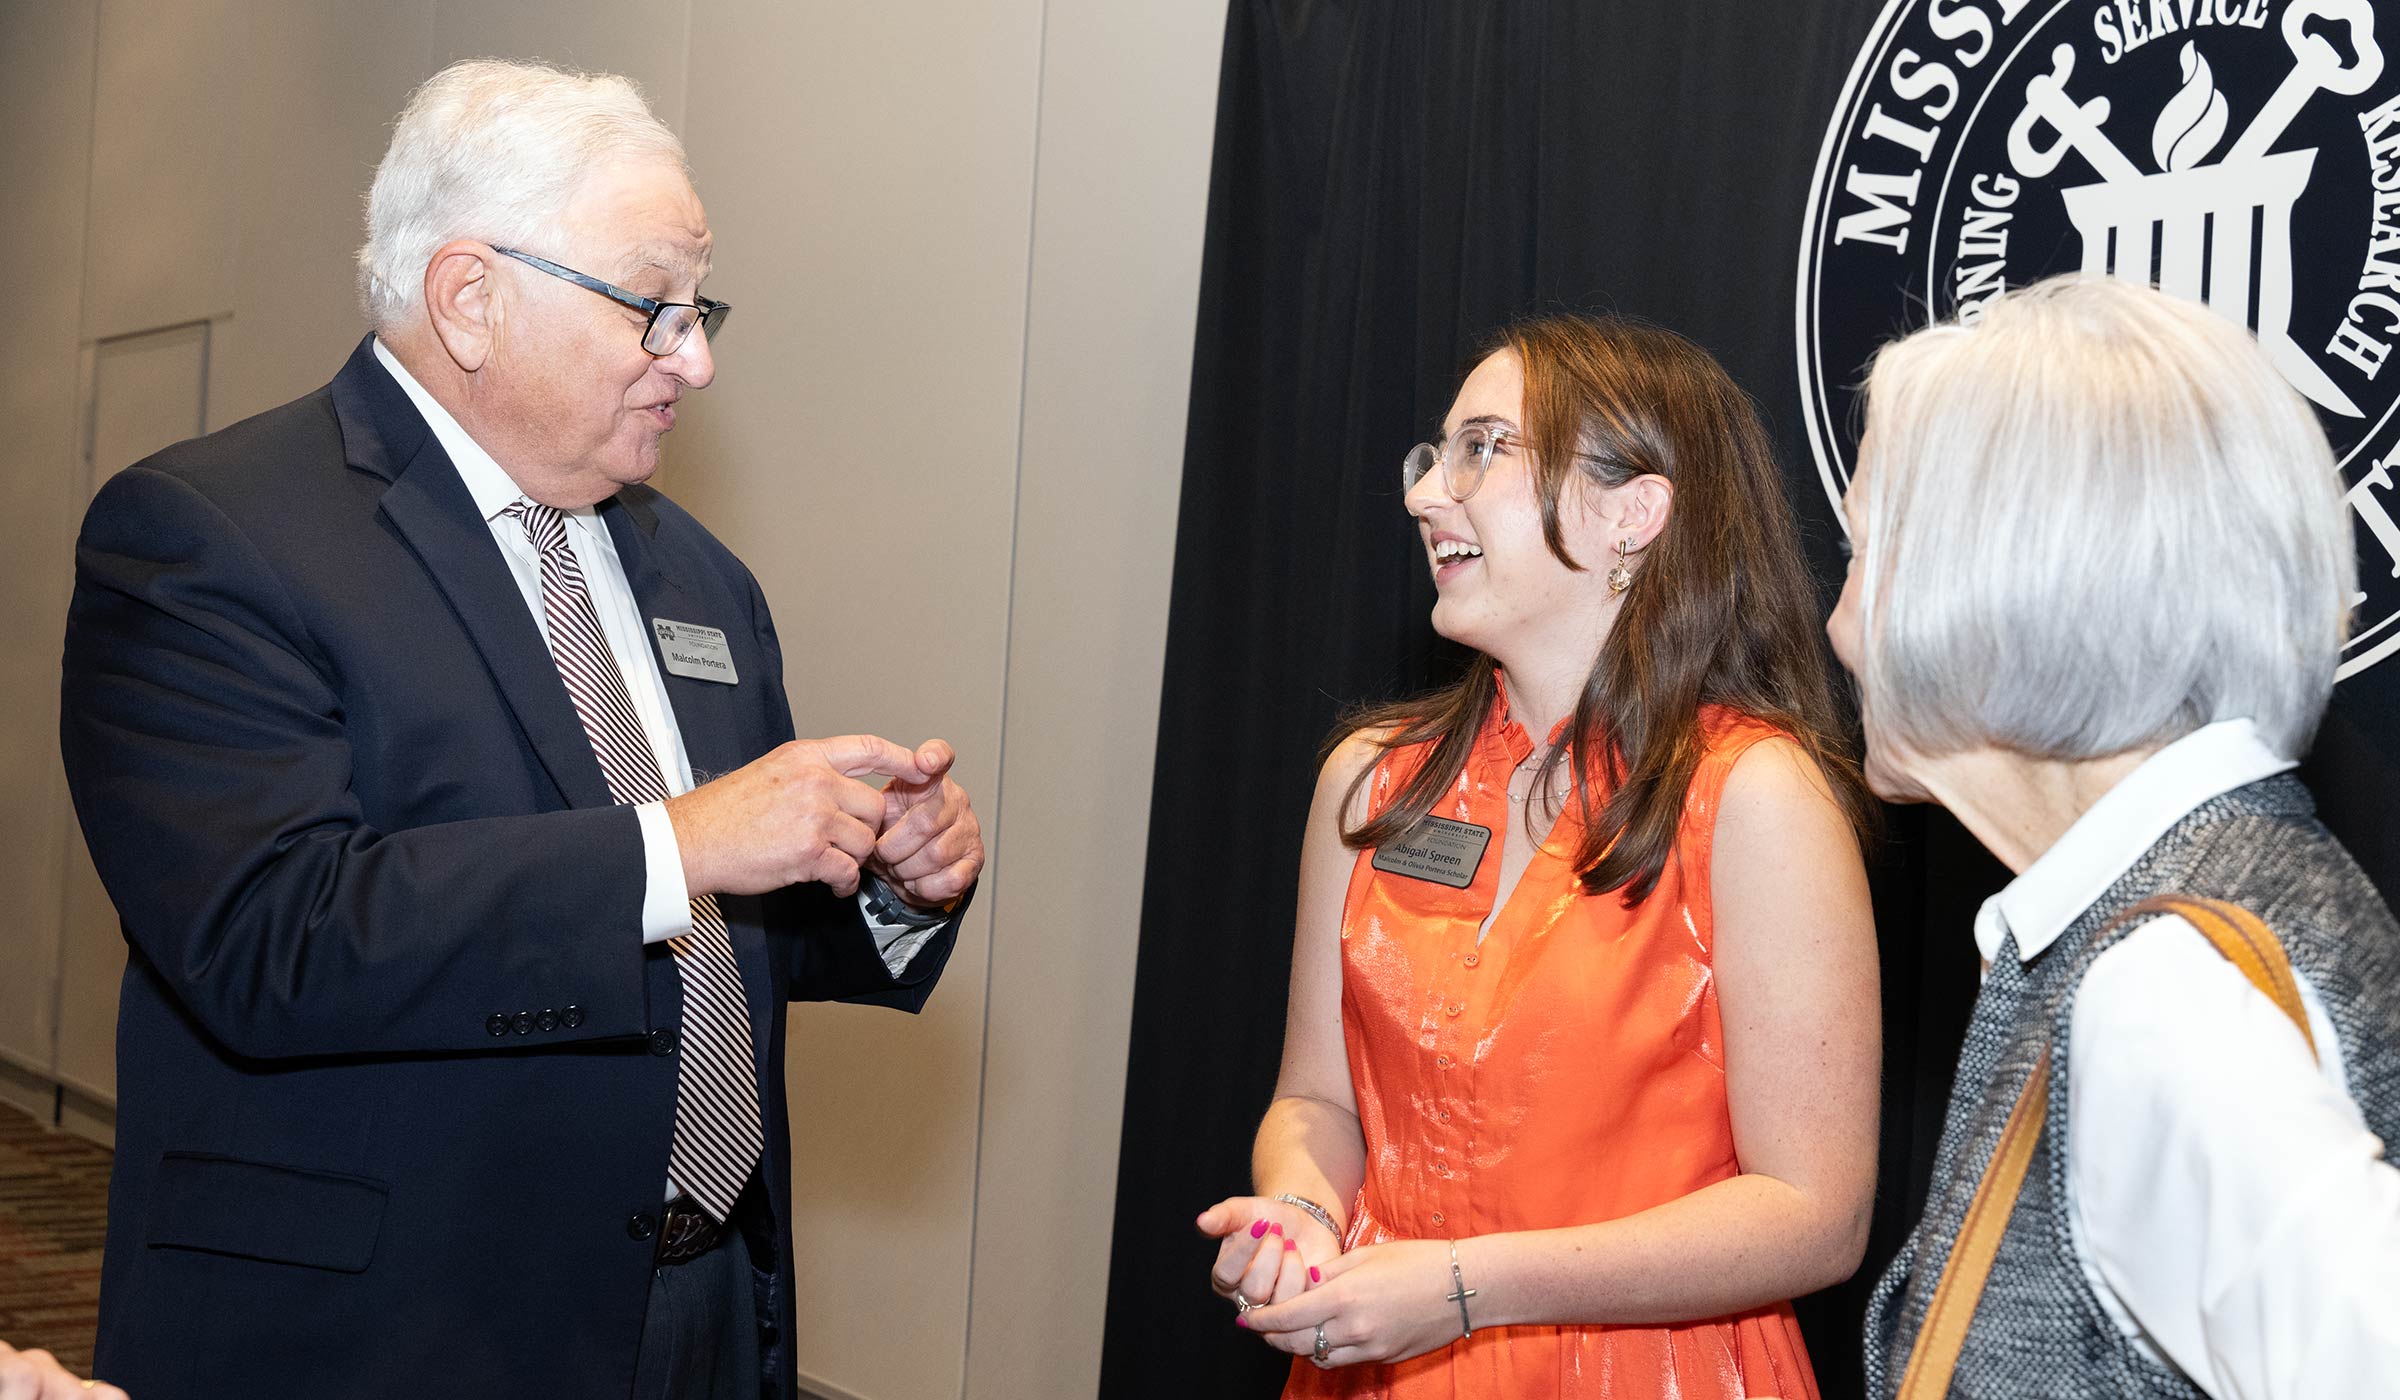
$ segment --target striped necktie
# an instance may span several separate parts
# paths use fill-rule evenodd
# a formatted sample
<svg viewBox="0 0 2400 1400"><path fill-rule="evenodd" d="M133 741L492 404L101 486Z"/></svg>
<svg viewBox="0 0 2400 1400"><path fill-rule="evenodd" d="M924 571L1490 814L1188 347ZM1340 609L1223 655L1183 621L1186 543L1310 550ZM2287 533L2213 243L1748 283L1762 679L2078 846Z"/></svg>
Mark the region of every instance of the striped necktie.
<svg viewBox="0 0 2400 1400"><path fill-rule="evenodd" d="M669 1170L674 1183L719 1222L725 1221L761 1154L764 1138L748 1009L724 919L712 894L691 899L692 932L668 941L683 987L676 1112ZM548 648L617 804L638 804L669 797L658 763L607 643L559 509L520 499L503 512L519 521L538 553Z"/></svg>

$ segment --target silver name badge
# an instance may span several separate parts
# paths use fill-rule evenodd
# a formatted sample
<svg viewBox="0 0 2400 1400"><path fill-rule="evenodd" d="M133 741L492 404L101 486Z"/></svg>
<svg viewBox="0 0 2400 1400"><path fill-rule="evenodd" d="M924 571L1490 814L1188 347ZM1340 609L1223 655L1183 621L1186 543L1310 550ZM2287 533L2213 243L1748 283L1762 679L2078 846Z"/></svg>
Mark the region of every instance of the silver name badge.
<svg viewBox="0 0 2400 1400"><path fill-rule="evenodd" d="M664 669L674 675L731 685L738 683L738 674L731 658L725 634L722 630L690 623L653 618L651 624L658 643Z"/></svg>
<svg viewBox="0 0 2400 1400"><path fill-rule="evenodd" d="M1470 886L1492 834L1489 828L1430 815L1412 831L1377 849L1371 863L1376 870L1425 880L1460 889Z"/></svg>

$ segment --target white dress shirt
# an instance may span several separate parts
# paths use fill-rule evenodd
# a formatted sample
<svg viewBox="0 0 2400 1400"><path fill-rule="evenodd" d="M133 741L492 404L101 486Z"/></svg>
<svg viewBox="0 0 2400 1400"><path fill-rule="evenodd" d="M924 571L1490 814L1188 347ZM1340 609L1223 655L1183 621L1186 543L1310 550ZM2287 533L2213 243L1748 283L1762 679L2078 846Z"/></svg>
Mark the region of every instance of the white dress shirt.
<svg viewBox="0 0 2400 1400"><path fill-rule="evenodd" d="M565 512L566 533L605 637L670 794L679 795L694 788L693 775L653 646L610 533L591 506ZM525 496L510 476L408 372L378 338L372 350L420 412L457 469L509 567L535 623L548 635L540 582L539 553L519 523L502 512ZM635 806L644 844L646 879L640 929L645 943L656 943L691 931L690 896L683 873L679 845L662 801ZM863 881L859 904L888 969L897 977L940 925L881 918Z"/></svg>
<svg viewBox="0 0 2400 1400"><path fill-rule="evenodd" d="M2147 919L2089 967L2071 1013L2066 1161L2070 1233L2085 1274L2113 1322L2145 1352L2177 1369L2216 1400L2400 1396L2400 1177L2348 1091L2340 1046L2316 988L2299 978L2317 1057L2288 1018L2183 918ZM2039 955L2165 833L2207 799L2295 766L2263 745L2248 719L2213 723L2160 750L2102 797L2065 835L1979 912L1975 937L1988 965L2012 932L2022 959Z"/></svg>

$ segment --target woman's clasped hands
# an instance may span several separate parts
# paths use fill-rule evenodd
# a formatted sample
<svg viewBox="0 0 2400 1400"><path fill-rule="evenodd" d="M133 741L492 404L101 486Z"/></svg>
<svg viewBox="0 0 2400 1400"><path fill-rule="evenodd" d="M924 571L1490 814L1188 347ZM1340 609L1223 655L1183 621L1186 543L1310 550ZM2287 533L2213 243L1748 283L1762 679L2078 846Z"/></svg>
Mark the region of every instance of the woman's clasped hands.
<svg viewBox="0 0 2400 1400"><path fill-rule="evenodd" d="M1223 1200L1200 1215L1195 1223L1203 1234L1222 1239L1210 1280L1217 1294L1234 1302L1241 1312L1296 1297L1314 1282L1323 1268L1341 1257L1340 1240L1332 1231L1300 1208L1268 1197L1246 1196Z"/></svg>
<svg viewBox="0 0 2400 1400"><path fill-rule="evenodd" d="M1361 1246L1345 1254L1329 1231L1299 1210L1268 1198L1242 1197L1223 1201L1198 1218L1201 1231L1223 1239L1210 1281L1216 1292L1237 1304L1236 1323L1258 1334L1269 1345L1327 1367L1404 1360L1451 1344L1466 1331L1453 1285L1448 1242L1415 1240Z"/></svg>

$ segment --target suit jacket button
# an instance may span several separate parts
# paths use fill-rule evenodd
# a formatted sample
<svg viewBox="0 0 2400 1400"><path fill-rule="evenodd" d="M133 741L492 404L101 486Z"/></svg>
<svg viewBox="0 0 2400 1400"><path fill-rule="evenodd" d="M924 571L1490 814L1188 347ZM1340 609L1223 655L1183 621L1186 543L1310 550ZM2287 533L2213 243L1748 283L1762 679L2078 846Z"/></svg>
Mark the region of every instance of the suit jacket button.
<svg viewBox="0 0 2400 1400"><path fill-rule="evenodd" d="M635 1214L628 1222L626 1228L629 1237L636 1240L648 1240L655 1234L657 1226L656 1218L648 1214Z"/></svg>
<svg viewBox="0 0 2400 1400"><path fill-rule="evenodd" d="M570 1005L563 1009L561 1017L563 1025L570 1029L579 1028L585 1021L585 1010L578 1005Z"/></svg>
<svg viewBox="0 0 2400 1400"><path fill-rule="evenodd" d="M493 1013L484 1023L488 1033L494 1036L505 1036L510 1030L510 1018L504 1013Z"/></svg>
<svg viewBox="0 0 2400 1400"><path fill-rule="evenodd" d="M533 1014L529 1011L519 1011L512 1019L511 1023L515 1032L521 1035L530 1033L534 1024Z"/></svg>
<svg viewBox="0 0 2400 1400"><path fill-rule="evenodd" d="M676 1033L667 1029L659 1029L653 1031L648 1039L652 1055L663 1057L672 1055L675 1051Z"/></svg>
<svg viewBox="0 0 2400 1400"><path fill-rule="evenodd" d="M555 1031L561 1023L559 1015L554 1009L545 1009L538 1014L536 1022L539 1029L545 1032Z"/></svg>

